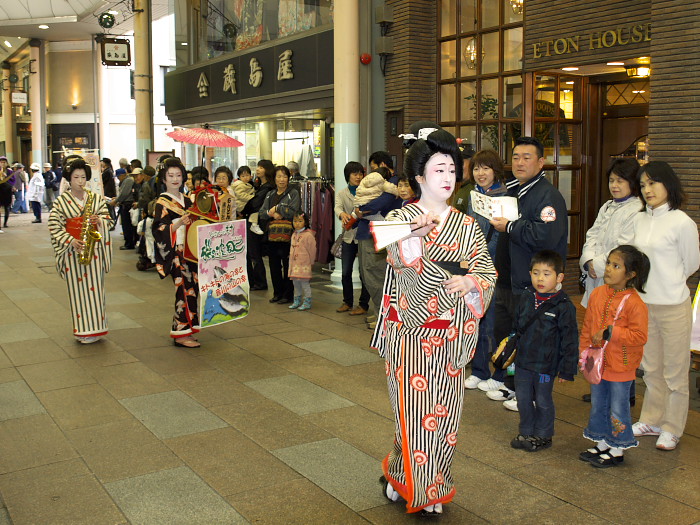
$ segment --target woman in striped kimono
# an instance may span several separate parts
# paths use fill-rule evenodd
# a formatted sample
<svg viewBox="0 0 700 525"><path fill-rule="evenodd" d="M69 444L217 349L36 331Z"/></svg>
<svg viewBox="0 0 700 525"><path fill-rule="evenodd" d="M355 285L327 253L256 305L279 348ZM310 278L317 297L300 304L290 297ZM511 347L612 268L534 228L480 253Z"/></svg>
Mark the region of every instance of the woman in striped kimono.
<svg viewBox="0 0 700 525"><path fill-rule="evenodd" d="M199 331L198 308L198 296L199 290L197 264L184 259L184 250L186 225L190 224L191 218L186 210L192 206L192 201L182 192L187 179L185 168L177 158L170 158L165 161L164 166L159 175L159 179L164 183L166 190L156 200L152 230L155 240L156 248L155 252L156 268L161 277L171 276L176 287L175 308L170 334L175 346L190 348L198 348L201 344L193 337Z"/></svg>
<svg viewBox="0 0 700 525"><path fill-rule="evenodd" d="M73 326L73 333L79 342L86 344L95 342L107 333L104 280L106 272L110 270L112 257L110 237L110 229L113 225L106 200L100 195L93 192L92 211L87 219L101 235L101 239L95 241L94 256L88 265L79 264L78 258L84 247L81 237L87 194L85 187L91 176L91 168L80 158L69 163L63 171L64 177L70 184L70 191L62 192L53 205L49 218L48 226L56 259L56 267L59 274L67 283Z"/></svg>
<svg viewBox="0 0 700 525"><path fill-rule="evenodd" d="M455 493L451 470L455 450L464 394L463 369L473 355L478 336L478 321L483 315L492 296L496 275L483 235L475 220L446 204L462 174L462 163L455 137L443 130L437 130L416 141L407 152L404 167L405 174L417 182L420 189L420 201L389 213L386 221L409 221L412 229L411 236L388 246L383 302L371 345L385 358L390 399L395 415L395 434L394 447L382 463L384 494L392 501L405 500L407 511L432 516L442 514L442 504L451 501Z"/></svg>

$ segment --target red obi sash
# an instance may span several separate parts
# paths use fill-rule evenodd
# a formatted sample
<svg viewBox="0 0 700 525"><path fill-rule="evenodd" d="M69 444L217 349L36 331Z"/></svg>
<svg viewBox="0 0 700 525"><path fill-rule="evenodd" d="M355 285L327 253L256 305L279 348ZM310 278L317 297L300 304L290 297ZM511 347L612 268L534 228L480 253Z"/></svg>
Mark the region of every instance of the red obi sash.
<svg viewBox="0 0 700 525"><path fill-rule="evenodd" d="M440 329L444 330L449 328L450 324L450 319L437 319L426 323L421 326L422 328L435 329ZM396 322L402 322L399 318L398 313L393 306L390 306L388 314L388 320Z"/></svg>
<svg viewBox="0 0 700 525"><path fill-rule="evenodd" d="M83 217L81 216L79 217L75 217L67 219L66 224L66 231L73 237L78 240L80 240L81 236L83 221Z"/></svg>

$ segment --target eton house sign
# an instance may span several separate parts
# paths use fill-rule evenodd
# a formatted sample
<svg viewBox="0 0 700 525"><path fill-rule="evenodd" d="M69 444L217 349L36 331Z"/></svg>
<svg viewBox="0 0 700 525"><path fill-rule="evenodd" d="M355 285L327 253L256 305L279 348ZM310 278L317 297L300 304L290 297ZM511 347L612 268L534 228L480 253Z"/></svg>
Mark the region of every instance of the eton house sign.
<svg viewBox="0 0 700 525"><path fill-rule="evenodd" d="M279 56L277 76L277 80L281 81L294 79L293 64L292 59L293 51L289 49L283 51ZM237 73L234 64L228 63L223 71L223 92L229 92L234 95L238 93L237 86ZM248 82L253 88L257 88L261 86L263 81L263 69L256 57L252 57L249 62L249 73ZM197 83L197 87L200 98L205 98L209 96L209 81L204 71L199 76Z"/></svg>

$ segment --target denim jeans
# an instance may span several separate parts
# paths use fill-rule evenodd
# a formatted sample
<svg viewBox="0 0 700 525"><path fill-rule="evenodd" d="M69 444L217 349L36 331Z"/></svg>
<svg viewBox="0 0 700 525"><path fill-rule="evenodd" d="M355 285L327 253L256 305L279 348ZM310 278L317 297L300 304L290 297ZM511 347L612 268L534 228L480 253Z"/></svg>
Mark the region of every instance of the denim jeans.
<svg viewBox="0 0 700 525"><path fill-rule="evenodd" d="M531 435L550 439L554 434L555 409L552 396L553 385L556 377L531 371L516 366L515 373L515 389L518 409L520 417L519 433L525 436Z"/></svg>
<svg viewBox="0 0 700 525"><path fill-rule="evenodd" d="M494 338L494 327L496 306L493 301L480 321L479 326L479 335L474 356L471 363L471 373L483 381L493 377L494 380L502 382L506 371L502 369L495 369L492 375L490 368L491 357L499 342Z"/></svg>
<svg viewBox="0 0 700 525"><path fill-rule="evenodd" d="M624 449L638 446L638 443L633 434L630 404L630 391L633 381L617 382L608 381L603 379L599 385L591 384L591 407L588 425L583 432L584 437L596 441L604 441L608 446Z"/></svg>
<svg viewBox="0 0 700 525"><path fill-rule="evenodd" d="M352 274L353 272L353 265L358 253L358 244L354 242L350 243L343 242L341 246L341 261L342 269L341 280L343 292L343 303L351 307L354 305L354 294ZM370 297L363 281L358 305L368 311L369 305Z"/></svg>

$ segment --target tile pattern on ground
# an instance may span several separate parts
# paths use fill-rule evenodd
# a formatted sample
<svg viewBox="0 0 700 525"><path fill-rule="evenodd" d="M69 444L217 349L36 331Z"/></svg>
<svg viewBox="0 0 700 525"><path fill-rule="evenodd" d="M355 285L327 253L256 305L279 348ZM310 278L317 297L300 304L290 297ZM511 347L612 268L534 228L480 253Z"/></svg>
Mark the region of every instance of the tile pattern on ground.
<svg viewBox="0 0 700 525"><path fill-rule="evenodd" d="M310 382L293 375L278 377L244 383L266 397L278 403L296 413L302 415L325 411L354 405L354 403Z"/></svg>

